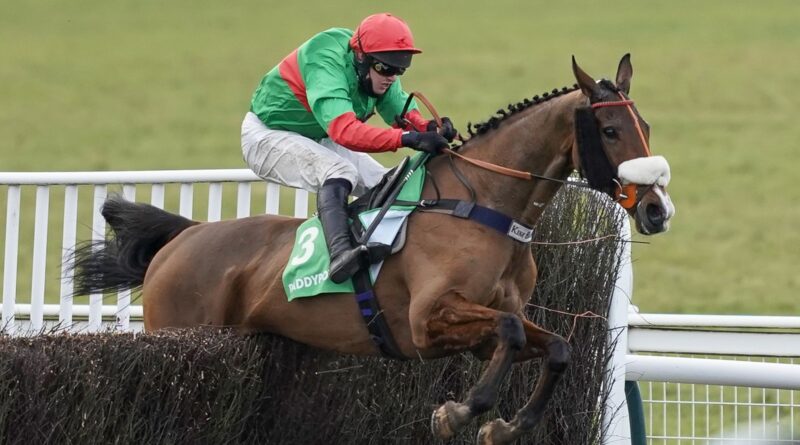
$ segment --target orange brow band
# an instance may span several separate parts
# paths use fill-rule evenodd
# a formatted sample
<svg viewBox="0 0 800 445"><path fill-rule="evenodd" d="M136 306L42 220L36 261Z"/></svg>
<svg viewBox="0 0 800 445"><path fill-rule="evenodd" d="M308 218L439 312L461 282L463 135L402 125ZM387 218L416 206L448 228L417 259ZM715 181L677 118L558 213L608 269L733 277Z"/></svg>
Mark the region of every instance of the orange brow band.
<svg viewBox="0 0 800 445"><path fill-rule="evenodd" d="M593 109L609 107L624 106L632 105L634 102L631 100L621 100L623 101L600 102L591 105L592 110Z"/></svg>

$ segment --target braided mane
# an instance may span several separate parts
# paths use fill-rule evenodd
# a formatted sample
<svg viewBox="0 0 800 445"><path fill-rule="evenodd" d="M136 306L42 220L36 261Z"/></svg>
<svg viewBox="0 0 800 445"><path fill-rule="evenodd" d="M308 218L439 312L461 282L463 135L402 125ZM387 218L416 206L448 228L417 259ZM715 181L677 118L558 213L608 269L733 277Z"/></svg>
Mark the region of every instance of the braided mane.
<svg viewBox="0 0 800 445"><path fill-rule="evenodd" d="M532 98L526 98L515 104L509 104L506 109L501 108L497 111L495 116L493 116L486 121L475 124L473 129L473 124L469 121L467 129L470 137L484 134L493 129L497 128L501 122L514 115L528 108L579 89L576 83L572 87L564 87L561 89L553 89L552 91L543 93L541 96L537 95Z"/></svg>

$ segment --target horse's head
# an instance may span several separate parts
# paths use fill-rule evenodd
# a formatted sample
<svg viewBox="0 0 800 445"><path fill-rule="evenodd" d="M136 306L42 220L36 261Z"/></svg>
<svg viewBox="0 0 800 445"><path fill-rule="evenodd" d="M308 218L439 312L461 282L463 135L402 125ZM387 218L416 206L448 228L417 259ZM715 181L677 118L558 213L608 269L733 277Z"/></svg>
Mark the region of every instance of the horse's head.
<svg viewBox="0 0 800 445"><path fill-rule="evenodd" d="M670 177L670 171L666 159L661 156L652 156L649 147L649 125L640 115L628 97L632 72L629 53L620 60L615 83L605 80L596 81L579 67L573 56L572 64L575 77L582 92L588 99L587 106L578 108L575 115L576 137L572 152L573 165L585 176L592 187L610 195L635 219L637 229L640 233L648 235L666 231L675 209L666 190Z"/></svg>

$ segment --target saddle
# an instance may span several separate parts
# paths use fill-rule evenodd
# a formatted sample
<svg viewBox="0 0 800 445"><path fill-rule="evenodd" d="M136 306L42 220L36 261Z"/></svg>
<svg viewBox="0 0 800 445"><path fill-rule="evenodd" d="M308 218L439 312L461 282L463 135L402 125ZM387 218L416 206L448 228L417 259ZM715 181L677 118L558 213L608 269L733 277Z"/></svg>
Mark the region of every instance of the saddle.
<svg viewBox="0 0 800 445"><path fill-rule="evenodd" d="M351 226L351 234L356 241L365 240L367 232L374 226L380 224L382 218L376 218L366 227L359 216L362 213L392 205L395 200L388 200L392 196L397 196L394 192L404 184L401 178L409 163L409 157L405 157L400 163L385 174L379 183L363 195L348 205L348 214L353 222ZM384 260L388 256L401 250L405 244L406 238L407 220L404 220L400 229L391 245L373 242L365 244L369 264L374 264Z"/></svg>

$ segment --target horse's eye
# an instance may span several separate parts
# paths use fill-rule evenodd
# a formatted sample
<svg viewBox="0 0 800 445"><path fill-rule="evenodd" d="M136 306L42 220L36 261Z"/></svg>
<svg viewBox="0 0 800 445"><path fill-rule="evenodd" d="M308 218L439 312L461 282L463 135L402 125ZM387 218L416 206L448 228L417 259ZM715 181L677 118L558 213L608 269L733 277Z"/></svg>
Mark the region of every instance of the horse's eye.
<svg viewBox="0 0 800 445"><path fill-rule="evenodd" d="M617 134L616 130L612 127L606 127L602 130L605 136L612 139L616 139L617 138Z"/></svg>

